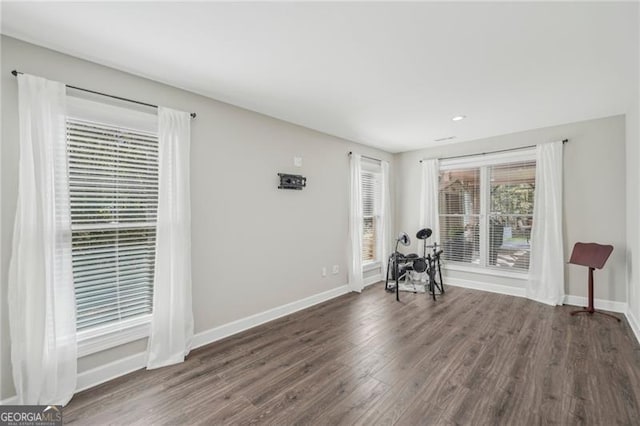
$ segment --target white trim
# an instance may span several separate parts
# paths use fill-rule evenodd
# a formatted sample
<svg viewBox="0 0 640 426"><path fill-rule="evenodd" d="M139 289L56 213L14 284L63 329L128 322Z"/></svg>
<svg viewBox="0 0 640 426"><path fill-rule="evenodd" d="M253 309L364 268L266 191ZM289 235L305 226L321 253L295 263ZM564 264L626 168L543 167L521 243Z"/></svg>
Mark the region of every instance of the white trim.
<svg viewBox="0 0 640 426"><path fill-rule="evenodd" d="M137 340L145 338L149 336L150 329L151 315L145 315L117 323L96 327L78 332L78 358L85 356L121 345Z"/></svg>
<svg viewBox="0 0 640 426"><path fill-rule="evenodd" d="M460 287L502 294L520 297L526 297L526 290L523 288L487 283L483 283L467 280L455 278L445 278L445 285ZM628 303L603 299L594 299L594 308L619 313L624 313L639 342L640 342L640 322L638 322L628 308ZM588 306L588 301L587 297L569 295L565 295L563 303L566 305L577 306Z"/></svg>
<svg viewBox="0 0 640 426"><path fill-rule="evenodd" d="M479 245L479 265L475 266L478 268L485 268L489 264L490 240L490 215L486 213L490 213L491 189L490 175L487 167L480 167L480 186L479 190L480 194L480 207L478 219L480 227L478 231Z"/></svg>
<svg viewBox="0 0 640 426"><path fill-rule="evenodd" d="M621 302L594 298L594 305L595 309L599 309L613 312L622 313L627 313L627 302ZM568 305L575 306L584 307L588 305L588 298L581 296L565 295L564 299L563 304Z"/></svg>
<svg viewBox="0 0 640 426"><path fill-rule="evenodd" d="M351 291L349 285L345 285L284 305L241 319L198 333L193 338L193 349L197 348L214 342L262 324L307 308L312 306L343 295Z"/></svg>
<svg viewBox="0 0 640 426"><path fill-rule="evenodd" d="M146 366L146 352L135 354L83 372L78 374L76 392L79 392L91 388L119 377L141 369Z"/></svg>
<svg viewBox="0 0 640 426"><path fill-rule="evenodd" d="M383 274L379 273L378 274L368 277L364 279L364 287L366 287L377 283L381 281L382 281L382 275Z"/></svg>
<svg viewBox="0 0 640 426"><path fill-rule="evenodd" d="M484 283L455 278L445 278L445 285L449 285L454 286L496 293L520 297L526 297L526 291L524 288L488 283ZM629 317L630 313L627 308L627 303L602 299L594 299L594 304L595 308L618 313L624 313ZM587 306L589 300L585 297L569 295L565 295L563 303L566 305L577 306ZM640 336L640 326L634 329L636 336ZM628 322L631 324L631 320Z"/></svg>
<svg viewBox="0 0 640 426"><path fill-rule="evenodd" d="M452 271L457 271L462 272L509 278L527 281L529 278L528 272L515 272L502 270L495 268L465 265L448 261L442 265L442 269Z"/></svg>
<svg viewBox="0 0 640 426"><path fill-rule="evenodd" d="M473 168L505 163L536 160L536 147L530 147L526 148L514 148L506 152L480 154L471 156L467 156L459 158L443 159L440 162L440 170L443 171L469 167Z"/></svg>
<svg viewBox="0 0 640 426"><path fill-rule="evenodd" d="M373 261L363 264L363 273L366 272L368 272L372 270L377 269L381 267L381 262L378 260L374 260L376 261Z"/></svg>
<svg viewBox="0 0 640 426"><path fill-rule="evenodd" d="M14 396L1 400L0 401L0 405L18 405L18 399L17 395L14 395Z"/></svg>
<svg viewBox="0 0 640 426"><path fill-rule="evenodd" d="M382 172L381 163L382 160L375 160L365 156L361 155L362 170L378 175L381 175Z"/></svg>
<svg viewBox="0 0 640 426"><path fill-rule="evenodd" d="M145 368L146 364L146 353L142 352L96 367L78 374L75 393L91 388L135 371ZM18 399L15 395L0 401L1 405L18 405Z"/></svg>
<svg viewBox="0 0 640 426"><path fill-rule="evenodd" d="M525 297L525 288L489 283L484 283L468 280L456 278L449 278L444 278L444 284L453 286L466 288L501 294L509 295L519 297Z"/></svg>
<svg viewBox="0 0 640 426"><path fill-rule="evenodd" d="M629 306L627 309L625 313L625 315L630 326L638 342L640 343L640 323L633 314Z"/></svg>
<svg viewBox="0 0 640 426"><path fill-rule="evenodd" d="M153 114L130 108L108 104L106 98L101 98L101 102L82 98L85 96L91 96L84 93L77 93L74 89L74 94L67 96L67 116L86 121L96 122L118 127L157 134L158 128L158 116L154 112Z"/></svg>

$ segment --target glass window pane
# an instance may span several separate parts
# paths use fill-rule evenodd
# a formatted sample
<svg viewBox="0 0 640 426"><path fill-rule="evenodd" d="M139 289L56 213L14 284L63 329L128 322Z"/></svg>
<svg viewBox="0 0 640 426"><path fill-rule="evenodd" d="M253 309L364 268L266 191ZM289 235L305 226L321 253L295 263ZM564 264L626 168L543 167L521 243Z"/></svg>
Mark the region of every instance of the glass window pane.
<svg viewBox="0 0 640 426"><path fill-rule="evenodd" d="M439 195L439 208L441 214L458 214L471 215L480 213L480 168L468 169L448 171L440 172Z"/></svg>
<svg viewBox="0 0 640 426"><path fill-rule="evenodd" d="M67 118L67 139L69 174L69 187L72 233L72 257L76 304L76 329L83 330L151 313L153 302L153 287L158 195L158 146L157 135L148 132L122 129L109 125L72 118Z"/></svg>
<svg viewBox="0 0 640 426"><path fill-rule="evenodd" d="M466 263L479 264L480 260L479 225L480 203L480 168L472 168L440 172L439 195L440 223L440 236L439 240L444 250L443 258L447 260Z"/></svg>
<svg viewBox="0 0 640 426"><path fill-rule="evenodd" d="M493 166L489 168L490 180L490 192L491 196L490 206L492 214L514 214L533 215L533 210L535 183L535 162L520 162L505 165Z"/></svg>
<svg viewBox="0 0 640 426"><path fill-rule="evenodd" d="M490 185L489 245L488 264L495 267L519 270L528 270L530 253L530 237L533 213L535 185L535 161L529 161L489 167Z"/></svg>
<svg viewBox="0 0 640 426"><path fill-rule="evenodd" d="M381 209L381 177L379 172L363 170L361 180L363 211L364 220L363 225L363 237L362 258L363 262L373 262L379 260L377 257L378 238L379 236L376 231L376 223L379 218ZM377 168L379 169L379 164L376 164ZM371 165L366 166L371 168Z"/></svg>
<svg viewBox="0 0 640 426"><path fill-rule="evenodd" d="M510 215L508 216L491 214L489 221L489 255L488 262L490 266L502 268L527 271L529 267L530 253L530 242L532 219L532 215Z"/></svg>
<svg viewBox="0 0 640 426"><path fill-rule="evenodd" d="M443 258L447 260L474 264L478 265L480 263L479 220L479 215L458 215L454 216L448 215L440 215L440 242L444 251Z"/></svg>
<svg viewBox="0 0 640 426"><path fill-rule="evenodd" d="M363 262L367 262L376 260L376 221L374 217L365 217L363 221L363 236L362 259Z"/></svg>

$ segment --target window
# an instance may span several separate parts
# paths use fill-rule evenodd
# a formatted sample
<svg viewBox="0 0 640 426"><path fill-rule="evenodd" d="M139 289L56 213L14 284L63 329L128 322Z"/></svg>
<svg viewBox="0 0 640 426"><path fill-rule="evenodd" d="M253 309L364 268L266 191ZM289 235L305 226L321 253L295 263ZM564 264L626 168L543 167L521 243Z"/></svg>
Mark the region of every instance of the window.
<svg viewBox="0 0 640 426"><path fill-rule="evenodd" d="M379 238L381 222L381 188L382 184L381 179L380 165L378 164L363 160L362 173L362 189L363 211L363 235L362 258L363 264L372 263L380 261L380 245Z"/></svg>
<svg viewBox="0 0 640 426"><path fill-rule="evenodd" d="M453 262L514 271L527 272L529 267L530 244L535 184L535 158L532 150L507 154L472 158L461 160L443 161L441 166L439 190L440 240L443 245L445 258Z"/></svg>
<svg viewBox="0 0 640 426"><path fill-rule="evenodd" d="M127 324L141 324L141 319L148 323L152 311L157 208L158 202L158 138L153 126L126 127L113 118L119 114L125 114L125 123L129 126L131 117L141 113L108 106L96 108L93 102L79 100L75 109L80 112L67 117L67 144L69 169L70 202L72 229L72 259L77 311L76 324L80 341L83 335L93 335L92 331L120 330ZM104 108L104 114L100 114L100 108Z"/></svg>
<svg viewBox="0 0 640 426"><path fill-rule="evenodd" d="M479 232L481 210L480 168L470 168L441 172L440 177L439 203L440 213L440 240L444 245L444 254L448 260L469 263L479 264L480 247Z"/></svg>

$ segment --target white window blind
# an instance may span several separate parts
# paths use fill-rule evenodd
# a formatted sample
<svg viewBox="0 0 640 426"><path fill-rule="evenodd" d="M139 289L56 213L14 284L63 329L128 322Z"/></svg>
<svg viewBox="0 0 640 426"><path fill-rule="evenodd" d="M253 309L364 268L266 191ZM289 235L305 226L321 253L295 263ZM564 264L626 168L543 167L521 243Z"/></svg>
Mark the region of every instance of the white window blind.
<svg viewBox="0 0 640 426"><path fill-rule="evenodd" d="M363 263L373 262L378 261L379 244L378 239L380 222L381 202L381 176L379 172L364 170L362 172L362 189L363 211L363 236L362 259Z"/></svg>
<svg viewBox="0 0 640 426"><path fill-rule="evenodd" d="M82 330L150 314L152 309L156 227L158 196L158 135L151 131L130 129L72 117L67 117L67 133L72 231L72 248L73 270L76 294L77 329Z"/></svg>
<svg viewBox="0 0 640 426"><path fill-rule="evenodd" d="M529 258L531 249L530 238L533 215L533 208L535 184L535 161L490 166L488 173L490 181L489 212L489 250L488 265L526 271L529 267Z"/></svg>
<svg viewBox="0 0 640 426"><path fill-rule="evenodd" d="M479 168L467 168L441 172L439 185L440 233L440 241L443 245L445 259L460 262L474 264L480 264L480 235L481 201L481 181Z"/></svg>

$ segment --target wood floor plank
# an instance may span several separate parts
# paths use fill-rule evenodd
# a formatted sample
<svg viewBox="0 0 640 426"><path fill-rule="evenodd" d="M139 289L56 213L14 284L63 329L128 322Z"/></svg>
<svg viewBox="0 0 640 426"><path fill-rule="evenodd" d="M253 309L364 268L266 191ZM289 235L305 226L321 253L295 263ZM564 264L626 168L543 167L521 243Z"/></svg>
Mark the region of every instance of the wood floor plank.
<svg viewBox="0 0 640 426"><path fill-rule="evenodd" d="M278 424L275 419L287 419L293 416L300 411L300 407L320 394L322 390L348 372L349 367L335 362L331 362L325 366L323 370L317 371L298 382L259 407L254 413L249 413L244 417L237 419L239 424Z"/></svg>
<svg viewBox="0 0 640 426"><path fill-rule="evenodd" d="M171 425L188 424L353 424L444 425L613 424L629 425L640 424L640 347L624 318L621 324L603 316L570 316L571 307L553 307L514 297L452 287L435 302L426 294L402 293L400 304L378 284L357 295L351 293L192 351L184 363L151 371L140 370L76 395L64 410L65 423L84 425L107 424Z"/></svg>
<svg viewBox="0 0 640 426"><path fill-rule="evenodd" d="M338 403L349 396L353 392L360 388L372 378L367 374L368 366L358 366L344 368L344 374L339 377L334 381L327 384L323 390L317 395L306 403L302 404L299 411L293 413L285 418L280 417L276 420L275 424L296 424L301 425L322 423L326 420L324 417L326 412L330 410Z"/></svg>
<svg viewBox="0 0 640 426"><path fill-rule="evenodd" d="M369 378L349 395L338 402L328 412L323 415L322 421L328 424L352 424L372 407L377 402L377 398L387 392L391 387L373 378Z"/></svg>

